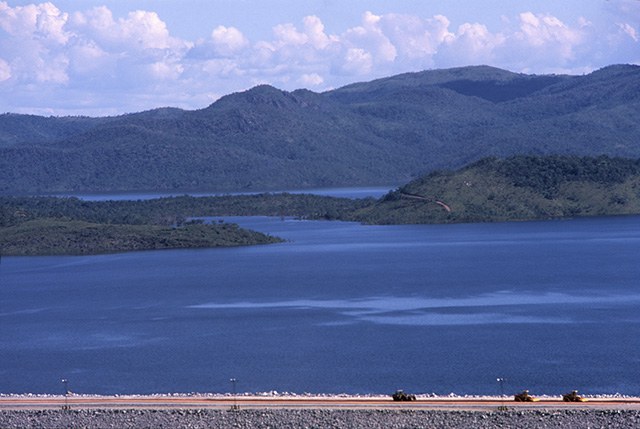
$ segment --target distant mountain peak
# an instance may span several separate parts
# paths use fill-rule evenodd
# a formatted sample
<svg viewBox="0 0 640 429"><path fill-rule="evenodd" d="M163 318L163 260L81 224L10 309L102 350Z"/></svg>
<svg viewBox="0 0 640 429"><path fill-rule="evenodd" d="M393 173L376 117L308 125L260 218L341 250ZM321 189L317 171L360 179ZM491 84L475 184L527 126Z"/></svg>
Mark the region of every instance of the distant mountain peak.
<svg viewBox="0 0 640 429"><path fill-rule="evenodd" d="M640 157L640 92L640 66L614 65L584 76L519 74L485 65L401 74L318 94L308 90L285 91L266 84L222 97L205 109L193 111L165 108L107 118L49 118L21 115L0 115L0 192L87 191L181 189L218 189L229 190L372 185L399 183L435 169L455 168L486 156L502 157L517 154L565 154Z"/></svg>
<svg viewBox="0 0 640 429"><path fill-rule="evenodd" d="M287 103L291 102L292 97L291 93L287 92L266 84L262 84L243 91L230 94L222 97L204 110L212 110L240 107L244 105L249 105L253 107L264 106L272 106L277 108L281 108L285 107Z"/></svg>
<svg viewBox="0 0 640 429"><path fill-rule="evenodd" d="M270 85L262 84L241 92L231 94L223 97L204 110L213 111L235 109L243 109L248 107L255 108L273 108L279 110L295 110L299 108L318 108L329 103L328 99L322 95L306 89L298 89L292 92L281 90Z"/></svg>

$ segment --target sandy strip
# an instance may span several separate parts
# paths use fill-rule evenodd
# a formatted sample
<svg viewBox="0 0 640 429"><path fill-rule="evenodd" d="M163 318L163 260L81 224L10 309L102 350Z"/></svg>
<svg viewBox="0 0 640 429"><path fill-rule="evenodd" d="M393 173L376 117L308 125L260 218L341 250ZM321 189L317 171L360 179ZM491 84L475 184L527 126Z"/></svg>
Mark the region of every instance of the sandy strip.
<svg viewBox="0 0 640 429"><path fill-rule="evenodd" d="M387 409L488 410L503 407L514 409L617 409L640 410L640 398L628 397L596 397L588 398L588 402L576 403L563 403L560 397L542 397L539 402L526 403L514 402L512 397L502 398L494 396L478 397L445 397L419 396L416 401L406 402L395 402L388 396L349 396L345 395L333 396L317 395L292 396L236 395L148 395L101 396L97 395L72 395L67 396L55 395L0 395L0 409L23 409L27 410L50 409L67 407L73 409L118 409L131 408L154 409L183 409L187 408L212 409L228 409L234 407L248 409Z"/></svg>

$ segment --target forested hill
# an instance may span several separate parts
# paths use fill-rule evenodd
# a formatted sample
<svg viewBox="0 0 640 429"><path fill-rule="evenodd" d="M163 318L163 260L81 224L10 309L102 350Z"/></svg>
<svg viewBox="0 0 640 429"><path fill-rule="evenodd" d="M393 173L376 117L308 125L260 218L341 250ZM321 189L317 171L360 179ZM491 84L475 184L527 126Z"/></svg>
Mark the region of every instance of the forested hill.
<svg viewBox="0 0 640 429"><path fill-rule="evenodd" d="M369 223L386 224L510 221L517 220L536 220L571 217L640 214L640 160L601 157L548 156L544 157L516 156L505 159L486 158L456 171L434 172L394 190L374 204L352 212L348 219Z"/></svg>
<svg viewBox="0 0 640 429"><path fill-rule="evenodd" d="M167 108L109 118L49 118L11 114L0 115L0 194L64 192L156 190L216 190L223 191L262 190L403 183L432 170L457 168L488 156L565 154L640 158L640 66L617 65L582 76L518 74L486 66L469 67L404 74L370 82L360 83L323 93L301 90L287 92L265 85L224 97L205 109L190 111Z"/></svg>
<svg viewBox="0 0 640 429"><path fill-rule="evenodd" d="M82 254L151 249L208 247L274 243L279 239L247 230L220 221L204 225L201 220L187 220L191 217L200 218L237 215L295 216L316 219L336 219L378 224L478 222L533 220L587 216L640 214L640 161L626 158L561 156L515 156L504 159L486 158L458 170L433 172L391 192L379 200L369 199L355 200L299 194L260 194L212 197L193 197L187 196L136 201L111 201L89 202L73 198L0 196L0 255Z"/></svg>

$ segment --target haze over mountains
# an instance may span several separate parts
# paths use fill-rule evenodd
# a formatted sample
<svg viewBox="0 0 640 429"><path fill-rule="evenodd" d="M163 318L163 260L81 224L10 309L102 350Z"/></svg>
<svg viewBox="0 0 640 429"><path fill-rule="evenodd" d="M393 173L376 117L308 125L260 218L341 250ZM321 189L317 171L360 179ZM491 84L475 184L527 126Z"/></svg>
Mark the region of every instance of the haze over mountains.
<svg viewBox="0 0 640 429"><path fill-rule="evenodd" d="M582 76L550 75L541 76L518 74L486 66L409 73L365 83L358 83L320 94L305 90L287 92L265 85L224 97L203 110L189 111L166 108L108 118L65 117L61 118L11 114L0 115L0 193L79 192L152 190L161 191L192 190L230 191L287 189L313 187L401 184L433 170L457 168L487 156L562 154L640 157L640 66L616 65Z"/></svg>

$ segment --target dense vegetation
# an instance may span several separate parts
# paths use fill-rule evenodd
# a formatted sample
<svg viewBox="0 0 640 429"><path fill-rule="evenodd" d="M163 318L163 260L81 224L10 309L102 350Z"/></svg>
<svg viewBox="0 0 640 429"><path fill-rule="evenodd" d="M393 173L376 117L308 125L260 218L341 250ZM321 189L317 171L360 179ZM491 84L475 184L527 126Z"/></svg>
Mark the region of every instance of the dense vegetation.
<svg viewBox="0 0 640 429"><path fill-rule="evenodd" d="M0 197L0 227L14 225L30 220L49 218L81 220L94 223L140 225L182 225L190 217L241 216L257 215L272 216L292 216L319 219L334 219L342 217L353 210L370 204L373 200L356 200L300 194L285 194L264 194L210 197L201 197L183 196L134 201L103 201L91 202L73 198L39 197Z"/></svg>
<svg viewBox="0 0 640 429"><path fill-rule="evenodd" d="M143 250L232 246L274 243L281 240L255 232L242 229L235 224L207 225L197 223L184 225L180 227L170 227L154 225L130 225L98 224L75 220L47 219L38 219L21 223L10 227L0 228L0 249L3 255L50 255L89 254Z"/></svg>
<svg viewBox="0 0 640 429"><path fill-rule="evenodd" d="M243 215L289 216L317 219L336 219L385 224L508 221L603 215L640 214L640 160L606 157L548 156L544 157L515 156L505 159L485 158L456 171L436 171L409 183L389 193L379 200L367 199L356 200L300 194L262 194L214 197L197 197L185 196L135 201L111 201L89 202L74 198L36 197L0 197L0 252L5 255L62 254L77 254L150 249L242 245L277 242L276 238L244 230L223 221L220 217ZM204 224L202 218L213 218L211 224Z"/></svg>
<svg viewBox="0 0 640 429"><path fill-rule="evenodd" d="M224 97L205 109L190 111L166 108L109 118L48 118L12 114L0 115L0 195L55 192L150 190L250 190L297 189L310 187L375 185L406 182L436 169L454 169L489 156L505 157L520 154L640 157L640 66L610 66L585 76L539 76L519 74L484 66L410 73L346 87L320 94L304 90L287 92L265 85Z"/></svg>
<svg viewBox="0 0 640 429"><path fill-rule="evenodd" d="M111 201L89 202L74 198L36 197L0 197L0 253L7 255L60 254L78 254L150 249L227 246L272 243L279 239L239 228L235 225L216 220L211 224L204 224L192 217L212 217L228 215L246 215L291 216L334 219L372 202L368 200L355 200L307 195L273 194L213 197L194 197L186 196L136 201Z"/></svg>
<svg viewBox="0 0 640 429"><path fill-rule="evenodd" d="M546 157L516 156L505 159L487 158L456 171L434 172L397 189L370 206L358 209L350 215L348 219L371 223L426 223L471 222L526 220L585 216L640 214L640 160L601 157L550 156Z"/></svg>

